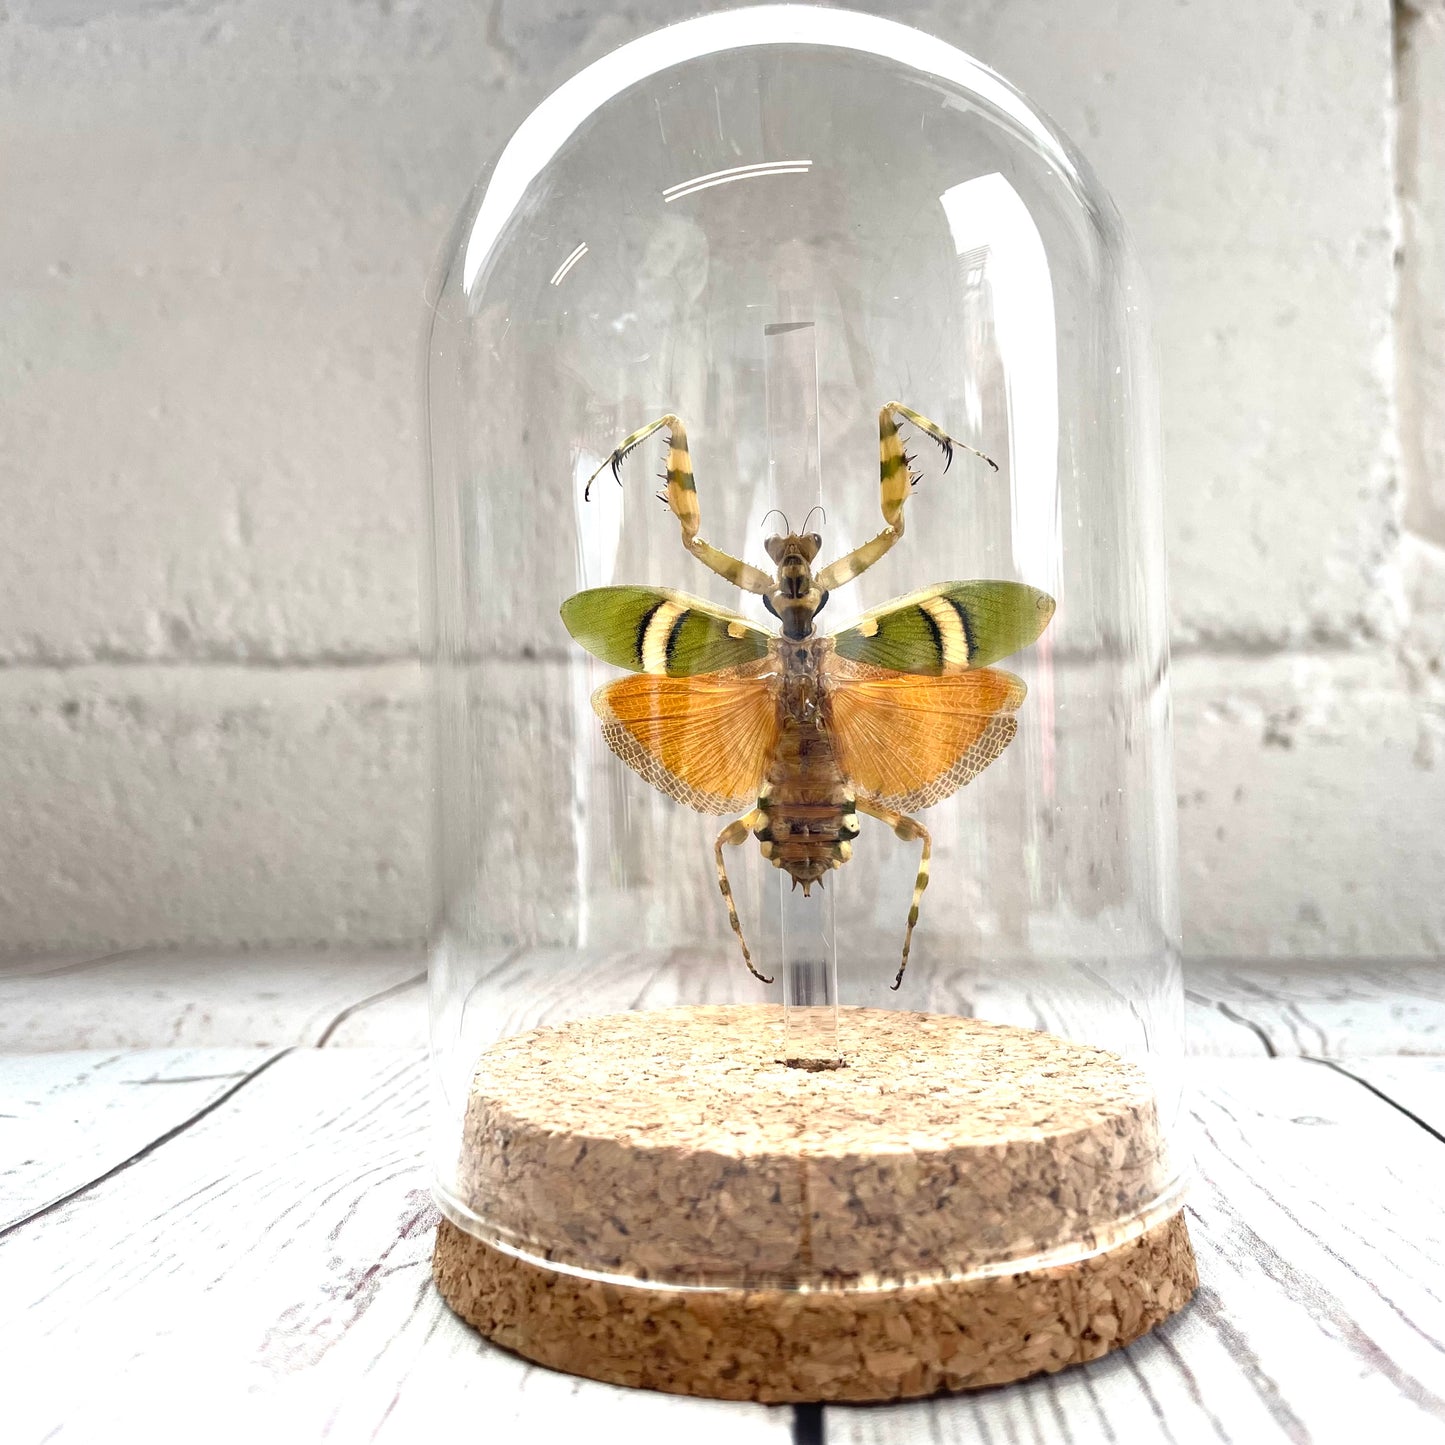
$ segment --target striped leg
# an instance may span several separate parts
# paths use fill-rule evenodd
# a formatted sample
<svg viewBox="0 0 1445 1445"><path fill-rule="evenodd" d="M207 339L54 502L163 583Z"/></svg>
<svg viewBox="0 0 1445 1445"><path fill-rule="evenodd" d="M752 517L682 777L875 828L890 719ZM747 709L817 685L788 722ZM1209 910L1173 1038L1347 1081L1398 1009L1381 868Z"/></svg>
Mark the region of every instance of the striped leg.
<svg viewBox="0 0 1445 1445"><path fill-rule="evenodd" d="M679 521L684 545L704 565L740 588L763 596L772 589L773 581L767 574L714 547L699 536L700 514L685 428L678 416L667 414L628 436L587 481L583 500L590 497L590 487L600 473L610 467L620 486L620 465L630 452L660 429L667 428L669 435L665 492L659 494Z"/></svg>
<svg viewBox="0 0 1445 1445"><path fill-rule="evenodd" d="M915 819L872 801L860 798L857 802L858 809L888 825L902 841L922 840L922 847L919 868L914 887L903 947L901 964L892 987L895 991L899 988L908 963L912 934L918 919L921 899L928 884L931 853L931 836L926 828Z"/></svg>
<svg viewBox="0 0 1445 1445"><path fill-rule="evenodd" d="M724 846L737 846L747 841L754 829L763 826L766 820L762 810L756 809L724 828L717 837L715 844L715 856L720 890L725 900L731 925L738 939L748 971L765 984L771 984L774 980L761 974L754 966L742 930L726 871L723 853Z"/></svg>
<svg viewBox="0 0 1445 1445"><path fill-rule="evenodd" d="M953 441L940 427L919 413L895 401L884 405L879 414L880 494L881 509L887 526L880 534L822 570L816 578L821 591L829 591L853 579L881 559L904 534L903 508L914 480L895 418L902 418L934 439L943 451L946 471L957 446L983 459L996 471L996 464L981 452Z"/></svg>
<svg viewBox="0 0 1445 1445"><path fill-rule="evenodd" d="M982 451L955 441L934 422L899 402L891 402L884 409L884 414L891 412L900 416L935 440L943 452L946 472L951 463L954 449L961 448L984 461L994 471L998 470L997 464Z"/></svg>

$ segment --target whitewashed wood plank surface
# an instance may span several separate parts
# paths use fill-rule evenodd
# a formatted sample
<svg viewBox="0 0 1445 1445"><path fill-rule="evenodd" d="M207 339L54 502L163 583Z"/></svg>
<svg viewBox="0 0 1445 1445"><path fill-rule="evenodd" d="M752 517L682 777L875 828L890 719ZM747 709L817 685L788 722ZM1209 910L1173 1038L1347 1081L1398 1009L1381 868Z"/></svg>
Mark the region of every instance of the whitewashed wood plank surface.
<svg viewBox="0 0 1445 1445"><path fill-rule="evenodd" d="M329 1047L426 1047L428 1034L428 1017L425 979L419 978L364 1004L335 1028L328 1040ZM1190 1054L1215 1057L1262 1056L1268 1053L1259 1033L1219 1012L1212 1004L1201 1000L1186 1003L1186 1047ZM641 992L650 994L649 981L643 980Z"/></svg>
<svg viewBox="0 0 1445 1445"><path fill-rule="evenodd" d="M0 1232L97 1179L189 1121L239 1086L276 1054L263 1048L14 1055L0 1058Z"/></svg>
<svg viewBox="0 0 1445 1445"><path fill-rule="evenodd" d="M663 949L585 953L551 949L517 950L501 955L481 968L464 1012L464 1027L478 1050L496 1037L573 1017L584 1007L591 1012L669 1007L674 1005L755 1001L766 997L725 945L703 950ZM422 978L364 1002L331 1030L326 1041L330 1047L426 1047L428 1026L426 980Z"/></svg>
<svg viewBox="0 0 1445 1445"><path fill-rule="evenodd" d="M151 956L155 949L134 948L103 953L86 952L38 956L21 955L0 957L0 979L50 977L74 971L97 968L133 957Z"/></svg>
<svg viewBox="0 0 1445 1445"><path fill-rule="evenodd" d="M427 1009L423 959L418 951L385 954L297 953L200 958L162 954L120 954L107 959L7 964L0 972L0 1051L168 1046L259 1046L325 1042L334 1046L420 1047L426 1041ZM1361 964L1343 960L1317 964L1185 965L1187 1047L1193 1055L1246 1056L1267 1053L1337 1057L1363 1053L1445 1054L1445 970L1429 963ZM563 1015L583 988L597 993L597 1005L621 1008L689 1001L732 1001L766 995L737 976L737 960L721 946L707 954L620 954L591 960L584 969L561 968L555 952L511 956L494 968L487 987L497 1027L525 1027ZM948 1007L970 1007L968 1000L951 1000Z"/></svg>
<svg viewBox="0 0 1445 1445"><path fill-rule="evenodd" d="M428 1044L428 998L426 977L422 975L410 979L391 989L367 999L338 1019L325 1041L328 1048L361 1047L403 1049L425 1049Z"/></svg>
<svg viewBox="0 0 1445 1445"><path fill-rule="evenodd" d="M1332 1063L1333 1067L1386 1096L1398 1107L1420 1121L1421 1125L1440 1137L1441 1147L1445 1149L1445 1059L1371 1057L1367 1058L1349 1057ZM1441 1197L1445 1201L1445 1178L1442 1178Z"/></svg>
<svg viewBox="0 0 1445 1445"><path fill-rule="evenodd" d="M518 1029L561 1018L586 994L595 1008L663 1007L682 1002L734 1002L764 996L747 979L734 977L740 965L722 948L706 954L641 953L590 960L580 967L556 952L540 951L510 956L494 965L482 987L496 992L491 1007L498 1028ZM424 979L365 1004L333 1030L328 1041L331 1046L424 1047L427 1042L427 999ZM1186 1003L1187 1046L1191 1053L1215 1056L1263 1056L1267 1048L1257 1032L1225 1015L1205 999ZM1021 1011L991 1008L986 1017L1019 1017L1033 1024L1056 1020L1036 1007ZM972 1006L973 1000L939 994L918 1005L958 1010Z"/></svg>
<svg viewBox="0 0 1445 1445"><path fill-rule="evenodd" d="M1187 1312L1135 1344L1100 1362L1001 1389L907 1405L825 1411L827 1445L956 1445L1007 1441L1017 1445L1087 1445L1159 1441L1182 1445L1354 1445L1366 1439L1424 1445L1445 1440L1445 1146L1391 1105L1327 1065L1295 1059L1195 1061L1194 1131L1201 1176L1189 1213L1202 1279L1201 1291ZM1397 1060L1388 1069L1412 1088L1439 1074L1434 1060Z"/></svg>
<svg viewBox="0 0 1445 1445"><path fill-rule="evenodd" d="M641 1441L686 1435L690 1442L787 1441L792 1412L618 1390L541 1371L487 1345L450 1315L430 1284L429 1257L434 1220L423 1167L425 1068L415 1051L293 1050L216 1108L139 1161L0 1240L0 1357L6 1369L4 1437L8 1445L44 1440L248 1441L413 1440L427 1427L450 1439Z"/></svg>
<svg viewBox="0 0 1445 1445"><path fill-rule="evenodd" d="M1352 1053L1445 1054L1445 968L1433 963L1356 963L1340 959L1316 965L1283 962L1246 967L1189 962L1184 968L1186 1047L1191 1055L1209 1057L1256 1057L1266 1055L1340 1057ZM511 1000L505 1007L510 1027L526 1027L560 1015L581 988L592 989L617 1008L687 1001L732 1001L739 997L730 972L736 961L722 949L712 956L672 960L659 970L656 958L640 955L603 960L578 973L558 968L555 956L544 952L511 958L499 968L495 981ZM424 998L419 994L406 994L361 1011L354 1026L339 1030L333 1042L400 1046L425 1042ZM1057 1022L1045 1001L1030 1010L999 1009L993 999L984 1016L1017 1018L1024 1023ZM932 1000L936 1006L965 1010L977 1001L951 997Z"/></svg>
<svg viewBox="0 0 1445 1445"><path fill-rule="evenodd" d="M1263 1045L1276 1054L1336 1058L1354 1054L1445 1055L1445 969L1438 960L1386 962L1338 959L1315 961L1277 960L1248 964L1200 961L1185 966L1186 991L1197 1008L1211 1009L1257 1035Z"/></svg>
<svg viewBox="0 0 1445 1445"><path fill-rule="evenodd" d="M341 953L212 955L132 954L44 969L13 970L0 978L0 1052L200 1046L279 1046L320 1043L338 1019L373 997L425 974L419 952L400 951L351 955Z"/></svg>
<svg viewBox="0 0 1445 1445"><path fill-rule="evenodd" d="M1186 1053L1192 1056L1224 1058L1237 1057L1267 1057L1268 1051L1262 1039L1253 1031L1223 1014L1211 1003L1194 994L1188 987L1189 973L1186 965L1185 976L1186 993L1184 1011Z"/></svg>

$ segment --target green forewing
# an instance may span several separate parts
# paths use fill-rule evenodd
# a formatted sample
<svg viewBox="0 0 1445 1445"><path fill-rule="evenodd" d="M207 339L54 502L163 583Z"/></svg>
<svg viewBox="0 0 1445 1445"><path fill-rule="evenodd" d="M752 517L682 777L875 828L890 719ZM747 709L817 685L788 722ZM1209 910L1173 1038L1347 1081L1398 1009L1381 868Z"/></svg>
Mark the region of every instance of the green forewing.
<svg viewBox="0 0 1445 1445"><path fill-rule="evenodd" d="M854 661L912 674L936 676L989 665L1036 641L1055 612L1055 600L1039 590L1017 582L984 580L940 584L902 597L868 613L833 638L837 653Z"/></svg>
<svg viewBox="0 0 1445 1445"><path fill-rule="evenodd" d="M560 615L571 636L592 654L613 665L636 671L676 677L696 676L759 660L769 653L770 636L739 615L680 592L643 586L621 586L593 589L576 594L563 603Z"/></svg>

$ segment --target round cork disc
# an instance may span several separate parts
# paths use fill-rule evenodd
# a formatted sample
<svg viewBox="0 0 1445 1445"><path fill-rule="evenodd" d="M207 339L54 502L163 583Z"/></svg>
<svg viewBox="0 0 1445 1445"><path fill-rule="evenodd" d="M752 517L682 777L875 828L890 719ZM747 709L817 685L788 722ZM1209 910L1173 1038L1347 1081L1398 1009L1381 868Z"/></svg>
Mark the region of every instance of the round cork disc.
<svg viewBox="0 0 1445 1445"><path fill-rule="evenodd" d="M1009 1380L1096 1356L1135 1337L1183 1305L1195 1286L1194 1265L1146 1076L1118 1056L1046 1034L960 1017L862 1009L840 1011L841 1068L803 1068L787 1063L781 1011L773 1006L699 1006L590 1018L510 1037L482 1056L468 1101L455 1204L474 1232L442 1222L433 1270L450 1306L489 1337L539 1362L598 1379L713 1397L777 1401L890 1399Z"/></svg>

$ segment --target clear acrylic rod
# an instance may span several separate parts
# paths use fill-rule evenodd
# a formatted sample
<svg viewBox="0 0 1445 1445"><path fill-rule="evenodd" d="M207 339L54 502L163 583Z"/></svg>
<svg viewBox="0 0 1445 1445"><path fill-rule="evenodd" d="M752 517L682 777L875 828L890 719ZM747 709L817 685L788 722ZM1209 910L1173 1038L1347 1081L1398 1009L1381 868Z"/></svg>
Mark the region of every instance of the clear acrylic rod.
<svg viewBox="0 0 1445 1445"><path fill-rule="evenodd" d="M806 898L787 873L775 871L779 903L779 961L785 1017L785 1058L826 1067L839 1061L834 872ZM822 501L818 385L815 330L812 322L781 322L764 326L764 344L770 503L785 512L794 530L802 531L808 510Z"/></svg>

